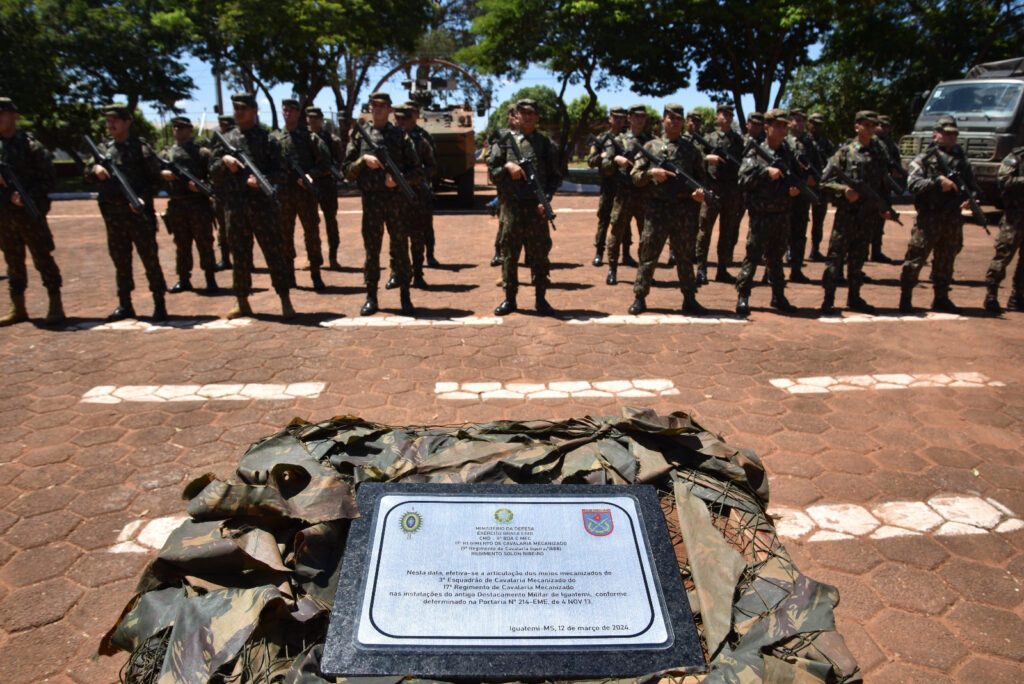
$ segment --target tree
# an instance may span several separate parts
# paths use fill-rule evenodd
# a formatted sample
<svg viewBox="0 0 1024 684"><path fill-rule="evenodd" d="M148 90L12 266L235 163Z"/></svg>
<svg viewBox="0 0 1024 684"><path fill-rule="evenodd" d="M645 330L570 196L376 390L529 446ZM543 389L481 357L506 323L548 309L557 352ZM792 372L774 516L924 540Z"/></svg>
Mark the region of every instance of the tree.
<svg viewBox="0 0 1024 684"><path fill-rule="evenodd" d="M906 116L898 116L905 111L904 105L893 108L887 104L887 97L880 83L876 82L871 73L851 60L838 60L833 62L823 62L802 68L795 75L787 92L785 106L803 106L809 113L820 112L825 116L824 136L833 141L845 140L853 134L853 117L859 109L872 109L894 116L894 120L905 120Z"/></svg>
<svg viewBox="0 0 1024 684"><path fill-rule="evenodd" d="M507 110L509 106L521 99L533 99L537 102L540 113L542 123L554 112L558 110L558 94L550 87L543 85L523 87L514 92L511 97L499 104L494 110L488 119L487 130L492 131L507 127Z"/></svg>

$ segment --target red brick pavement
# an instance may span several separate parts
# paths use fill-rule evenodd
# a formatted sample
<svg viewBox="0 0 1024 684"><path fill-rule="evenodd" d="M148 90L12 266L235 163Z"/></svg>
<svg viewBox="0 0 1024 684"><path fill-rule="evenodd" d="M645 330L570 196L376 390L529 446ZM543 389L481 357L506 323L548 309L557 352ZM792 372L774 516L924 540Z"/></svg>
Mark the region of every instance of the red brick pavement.
<svg viewBox="0 0 1024 684"><path fill-rule="evenodd" d="M732 444L753 448L771 473L772 504L796 507L825 503L871 504L952 494L989 496L1020 516L1024 513L1024 337L1018 312L996 319L981 315L982 279L993 244L978 227L968 227L951 298L968 309L968 320L828 324L810 314L822 297L817 284L788 288L802 314L786 318L767 310L768 289L755 288L749 324L629 325L576 324L531 315L532 292L522 288L521 313L489 326L323 328L326 319L357 319L362 302L358 199L341 199L342 272L325 272L328 294L301 289L293 296L299 319L283 324L265 272L255 276L257 321L238 329L167 329L152 331L51 331L40 326L46 299L33 270L27 300L34 321L0 331L0 568L0 682L115 681L123 658L93 658L99 638L116 618L149 556L107 552L127 522L182 513L181 488L207 470L226 477L249 442L279 429L294 416L315 420L345 413L395 425L614 414L626 403L668 412L685 409ZM954 537L925 535L877 540L866 538L787 544L804 572L840 587L839 626L871 682L1004 681L1019 679L1024 651L1021 592L1024 575L1024 531ZM412 294L424 316L488 316L501 298L498 270L488 266L496 223L488 215L459 213L437 217L438 257L445 267L426 271L431 290ZM605 270L591 267L595 196L560 196L553 203L558 214L550 301L558 310L584 318L623 313L631 302L633 269L622 267L618 287L604 285ZM113 275L95 202L56 202L51 214L68 313L80 323L102 319L116 305ZM435 398L435 382L517 382L592 381L670 378L680 394L647 398L582 397L523 401L448 401ZM317 398L212 402L88 404L78 400L98 385L323 382L326 390ZM794 395L770 385L770 378L883 373L968 372L1004 382L1005 387L917 389ZM215 298L191 293L168 296L168 309L179 320L212 321L232 307L227 292ZM868 264L864 297L894 314L898 266ZM661 268L648 306L672 314L680 304L673 271ZM732 287L713 283L700 291L701 303L726 315L736 303ZM887 224L886 252L901 256L910 230ZM174 282L172 242L161 228L161 258L169 282ZM137 263L136 309L148 314L150 299ZM398 293L381 291L384 312L397 313ZM931 295L922 284L916 302L927 305ZM811 263L808 275L819 280L823 266Z"/></svg>

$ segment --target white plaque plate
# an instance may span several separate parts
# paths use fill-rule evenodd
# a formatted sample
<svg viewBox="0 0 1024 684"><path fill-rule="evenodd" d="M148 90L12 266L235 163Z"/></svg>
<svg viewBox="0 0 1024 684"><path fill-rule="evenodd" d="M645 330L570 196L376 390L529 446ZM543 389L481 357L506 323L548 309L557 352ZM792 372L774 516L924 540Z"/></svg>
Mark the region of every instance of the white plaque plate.
<svg viewBox="0 0 1024 684"><path fill-rule="evenodd" d="M356 642L364 647L423 646L529 648L624 646L656 648L672 642L671 621L667 621L636 501L632 496L506 497L497 495L457 496L405 493L382 495L377 506L357 621Z"/></svg>

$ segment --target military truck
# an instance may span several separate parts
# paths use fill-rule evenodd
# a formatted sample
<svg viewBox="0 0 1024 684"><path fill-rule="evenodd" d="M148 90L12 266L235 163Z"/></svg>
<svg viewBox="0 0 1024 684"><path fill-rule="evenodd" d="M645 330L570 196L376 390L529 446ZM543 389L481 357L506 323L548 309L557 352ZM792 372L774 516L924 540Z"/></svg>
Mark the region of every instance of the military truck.
<svg viewBox="0 0 1024 684"><path fill-rule="evenodd" d="M959 142L971 164L986 200L993 202L997 199L996 175L1002 160L1011 149L1024 143L1024 56L1011 59L980 64L971 68L963 79L942 82L915 98L916 102L923 102L912 133L901 138L900 143L901 155L905 166L931 142L932 128L938 118L946 115L955 117L960 132Z"/></svg>

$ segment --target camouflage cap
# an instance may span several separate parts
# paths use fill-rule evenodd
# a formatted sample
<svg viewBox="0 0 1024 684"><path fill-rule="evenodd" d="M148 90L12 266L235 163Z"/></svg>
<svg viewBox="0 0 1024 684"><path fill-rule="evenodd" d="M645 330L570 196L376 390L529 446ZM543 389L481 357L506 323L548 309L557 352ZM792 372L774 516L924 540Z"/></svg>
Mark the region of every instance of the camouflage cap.
<svg viewBox="0 0 1024 684"><path fill-rule="evenodd" d="M231 126L235 126L237 122L235 120L233 116L228 116L218 116L218 123L221 125Z"/></svg>
<svg viewBox="0 0 1024 684"><path fill-rule="evenodd" d="M933 131L948 133L959 133L956 121L952 116L945 116L938 119L933 127Z"/></svg>
<svg viewBox="0 0 1024 684"><path fill-rule="evenodd" d="M411 116L411 109L405 104L404 104L393 107L393 113L396 119L407 118Z"/></svg>
<svg viewBox="0 0 1024 684"><path fill-rule="evenodd" d="M524 98L516 101L516 110L529 110L539 114L539 108L535 99L529 98Z"/></svg>
<svg viewBox="0 0 1024 684"><path fill-rule="evenodd" d="M727 104L719 104L716 109L716 113L726 113L732 115L734 114L734 106Z"/></svg>
<svg viewBox="0 0 1024 684"><path fill-rule="evenodd" d="M132 118L132 117L127 105L123 103L112 103L104 106L102 109L104 116L114 116L121 119L127 120Z"/></svg>
<svg viewBox="0 0 1024 684"><path fill-rule="evenodd" d="M257 108L257 102L254 94L250 92L242 92L231 95L231 101L234 107L242 107Z"/></svg>
<svg viewBox="0 0 1024 684"><path fill-rule="evenodd" d="M765 122L765 116L763 113L754 111L749 115L748 120L753 123L764 124Z"/></svg>
<svg viewBox="0 0 1024 684"><path fill-rule="evenodd" d="M785 111L787 110L775 108L765 113L764 117L765 123L771 123L780 122L789 123L791 112Z"/></svg>
<svg viewBox="0 0 1024 684"><path fill-rule="evenodd" d="M628 108L628 114L647 114L647 110L645 105L641 104L634 104Z"/></svg>
<svg viewBox="0 0 1024 684"><path fill-rule="evenodd" d="M819 112L815 112L808 117L808 119L811 123L824 124L825 122L825 117L823 113Z"/></svg>
<svg viewBox="0 0 1024 684"><path fill-rule="evenodd" d="M417 102L413 100L408 100L402 104L402 107L410 111L419 112L421 111L421 105Z"/></svg>
<svg viewBox="0 0 1024 684"><path fill-rule="evenodd" d="M7 97L0 97L0 112L4 111L11 112L18 112L17 107L11 99Z"/></svg>
<svg viewBox="0 0 1024 684"><path fill-rule="evenodd" d="M699 123L703 123L703 116L700 111L696 109L692 109L687 115L687 119L693 120Z"/></svg>
<svg viewBox="0 0 1024 684"><path fill-rule="evenodd" d="M867 121L878 125L879 120L877 112L870 110L861 110L856 113L855 118L855 123L859 123L863 121Z"/></svg>
<svg viewBox="0 0 1024 684"><path fill-rule="evenodd" d="M671 114L681 117L685 117L685 111L682 105L677 103L669 103L664 106L663 112L665 116Z"/></svg>
<svg viewBox="0 0 1024 684"><path fill-rule="evenodd" d="M617 107L612 107L609 111L610 116L626 116L628 113L625 108L620 106L615 106Z"/></svg>
<svg viewBox="0 0 1024 684"><path fill-rule="evenodd" d="M305 110L306 116L311 116L321 118L324 116L321 108L314 106L308 106Z"/></svg>
<svg viewBox="0 0 1024 684"><path fill-rule="evenodd" d="M286 98L281 101L282 107L290 107L295 109L299 109L299 101L294 98Z"/></svg>
<svg viewBox="0 0 1024 684"><path fill-rule="evenodd" d="M369 98L370 103L384 104L388 106L392 106L392 101L390 96L387 92L377 91L379 92L372 93Z"/></svg>
<svg viewBox="0 0 1024 684"><path fill-rule="evenodd" d="M892 119L890 115L880 114L878 117L879 125L890 126L892 125Z"/></svg>
<svg viewBox="0 0 1024 684"><path fill-rule="evenodd" d="M188 117L180 116L176 116L171 119L171 123L172 127L183 127L192 128L193 126L192 122Z"/></svg>
<svg viewBox="0 0 1024 684"><path fill-rule="evenodd" d="M789 110L789 117L793 118L797 117L801 117L806 118L806 111L801 107L794 107Z"/></svg>

